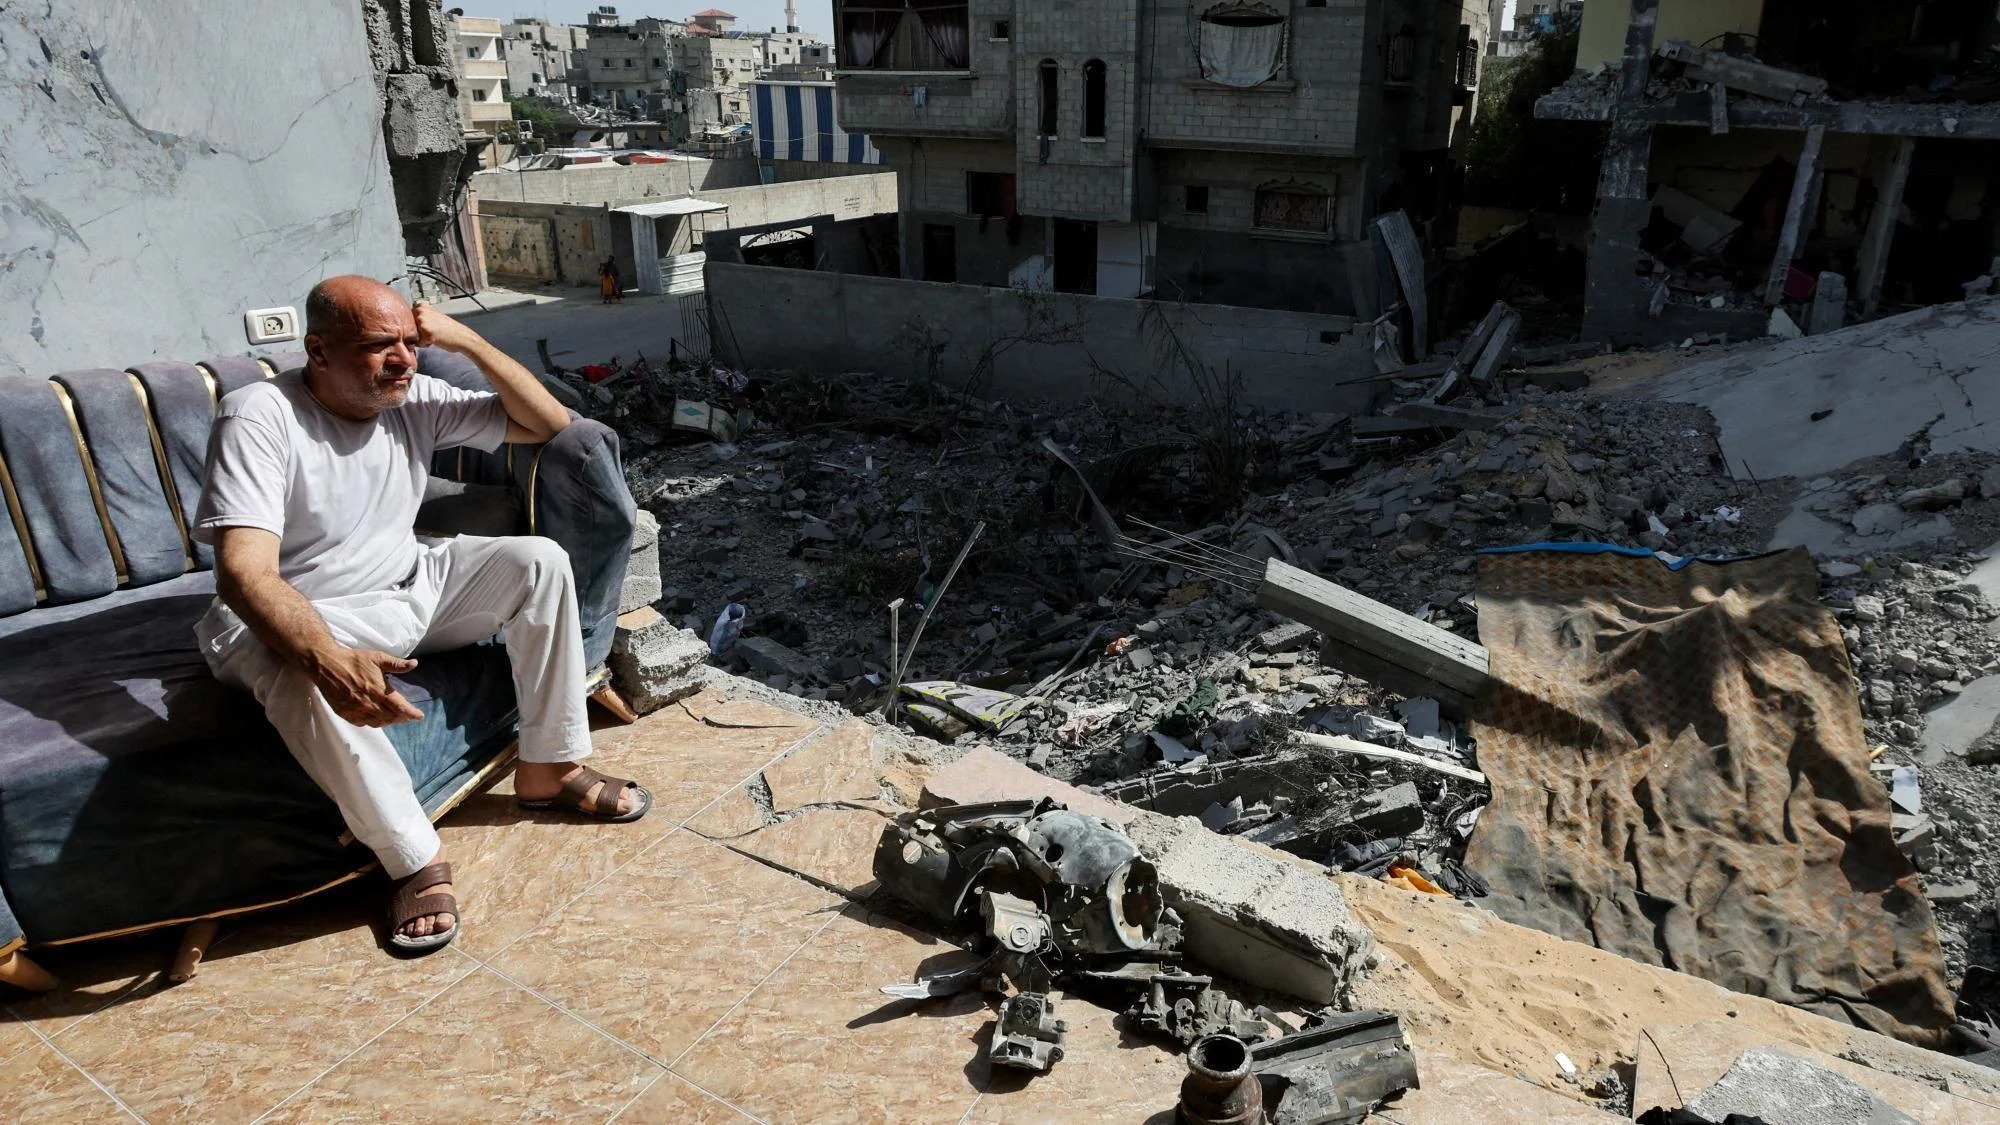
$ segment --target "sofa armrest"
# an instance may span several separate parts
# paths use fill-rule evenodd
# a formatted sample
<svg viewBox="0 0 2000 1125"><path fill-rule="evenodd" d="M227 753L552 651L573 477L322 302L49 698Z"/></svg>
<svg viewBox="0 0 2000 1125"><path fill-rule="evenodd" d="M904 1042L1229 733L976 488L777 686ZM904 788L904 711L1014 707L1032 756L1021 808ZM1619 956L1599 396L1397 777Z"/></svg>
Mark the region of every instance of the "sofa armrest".
<svg viewBox="0 0 2000 1125"><path fill-rule="evenodd" d="M604 424L572 415L571 425L549 442L537 445L504 445L493 453L461 448L437 450L430 465L433 475L472 484L505 485L514 491L523 518L518 533L546 536L561 545L569 556L575 581L588 661L593 671L603 664L611 646L638 510L624 480L617 433Z"/></svg>
<svg viewBox="0 0 2000 1125"><path fill-rule="evenodd" d="M525 510L527 533L549 537L564 547L571 559L590 668L598 668L609 654L631 552L637 508L623 474L618 433L600 422L575 417L569 426L547 443L533 448L527 473L514 478Z"/></svg>

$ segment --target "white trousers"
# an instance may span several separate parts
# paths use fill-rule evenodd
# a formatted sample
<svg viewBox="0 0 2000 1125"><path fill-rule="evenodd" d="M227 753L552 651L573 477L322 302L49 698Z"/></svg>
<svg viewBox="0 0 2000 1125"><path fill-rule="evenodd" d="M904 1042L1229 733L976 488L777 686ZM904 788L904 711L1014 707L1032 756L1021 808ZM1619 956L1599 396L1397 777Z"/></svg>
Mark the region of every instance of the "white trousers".
<svg viewBox="0 0 2000 1125"><path fill-rule="evenodd" d="M462 537L423 541L417 568L407 583L388 590L326 599L312 603L340 644L407 657L457 649L499 633L506 643L521 720L519 758L535 764L584 759L591 751L585 694L585 664L573 575L566 552L547 537ZM374 852L391 878L403 878L433 861L441 844L416 795L409 773L383 730L349 723L334 711L309 675L273 652L218 598L195 629L202 651L218 680L251 691L306 772L335 801L355 838Z"/></svg>

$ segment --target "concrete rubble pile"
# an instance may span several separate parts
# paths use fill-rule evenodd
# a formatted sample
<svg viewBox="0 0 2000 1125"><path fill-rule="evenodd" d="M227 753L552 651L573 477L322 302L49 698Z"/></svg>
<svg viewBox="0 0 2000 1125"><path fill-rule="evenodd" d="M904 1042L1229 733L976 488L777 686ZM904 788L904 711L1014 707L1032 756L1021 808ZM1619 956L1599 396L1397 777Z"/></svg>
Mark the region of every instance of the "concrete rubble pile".
<svg viewBox="0 0 2000 1125"><path fill-rule="evenodd" d="M1475 575L1478 549L1577 538L1691 557L1759 553L1800 505L1866 538L1861 556L1822 558L1823 596L1844 624L1882 782L1897 794L1899 838L1927 876L1951 973L1963 979L1970 1021L2000 1017L1992 830L2000 793L1990 740L1951 744L1949 701L2000 685L1999 641L1977 544L2000 541L2000 460L1979 454L1930 457L1922 444L1819 480L1734 480L1709 413L1694 405L1562 390L1617 366L1564 359L1522 372L1523 348L1476 380L1478 339L1460 346L1459 389L1438 394L1450 363L1392 372L1376 414L1357 419L1107 405L1038 408L868 378L701 376L735 391L730 435L645 428L627 439L632 492L659 519L658 591L643 625L674 641L652 648L620 638L626 677L666 685L643 697L656 706L706 658L792 694L878 713L894 680L887 603L902 598L900 648L926 600L937 602L893 702L912 728L959 750L985 749L1141 808L1320 864L1476 902L1484 884L1458 861L1488 794L1450 693L1377 682L1323 631L1260 605L1258 576L1273 564L1327 581L1466 642L1476 642ZM989 526L948 588L939 587L976 521ZM730 605L743 607L740 636L714 627Z"/></svg>

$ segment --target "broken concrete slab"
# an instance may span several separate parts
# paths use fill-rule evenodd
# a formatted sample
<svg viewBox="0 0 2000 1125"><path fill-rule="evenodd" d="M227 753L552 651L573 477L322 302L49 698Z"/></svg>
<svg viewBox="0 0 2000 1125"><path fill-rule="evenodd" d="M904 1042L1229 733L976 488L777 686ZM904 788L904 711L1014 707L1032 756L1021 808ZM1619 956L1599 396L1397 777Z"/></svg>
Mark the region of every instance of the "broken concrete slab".
<svg viewBox="0 0 2000 1125"><path fill-rule="evenodd" d="M1972 681L1960 692L1947 698L1942 704L1928 713L1923 732L1924 753L1919 759L1919 765L1934 764L1950 756L1963 757L1981 740L1992 734L1996 720L2000 718L2000 676L1988 676Z"/></svg>
<svg viewBox="0 0 2000 1125"><path fill-rule="evenodd" d="M1796 341L1761 343L1659 376L1650 389L1660 398L1706 406L1716 417L1728 470L1766 480L1786 476L1809 477L1831 473L1859 459L1889 454L1927 426L1932 453L2000 452L2000 381L1965 377L1990 365L1994 337L2000 333L2000 298L1987 297L1972 301L1938 305ZM1800 429L1810 423L1812 440L1798 440ZM1814 423L1812 415L1833 410Z"/></svg>
<svg viewBox="0 0 2000 1125"><path fill-rule="evenodd" d="M1978 1071L1961 1060L1862 1033L1871 1043L1868 1053L1842 1049L1841 1056L1777 1038L1736 1021L1713 1020L1686 1025L1647 1027L1633 1046L1638 1067L1632 1084L1638 1113L1655 1105L1675 1106L1718 1084L1746 1052L1770 1048L1855 1084L1895 1112L1928 1125L1989 1125L2000 1117L2000 1100L1987 1085L1968 1085L1965 1095L1955 1096L1930 1084L1968 1080ZM1844 1122L1869 1122L1868 1116L1831 1118ZM1882 1070L1866 1065L1862 1057L1880 1062ZM1796 1119L1772 1117L1771 1122Z"/></svg>
<svg viewBox="0 0 2000 1125"><path fill-rule="evenodd" d="M1826 80L1757 61L1703 48L1681 41L1669 41L1658 46L1656 52L1659 57L1683 64L1687 78L1722 86L1797 106L1825 93L1828 87Z"/></svg>
<svg viewBox="0 0 2000 1125"><path fill-rule="evenodd" d="M1168 903L1184 921L1184 947L1190 957L1208 968L1253 984L1319 1003L1339 1002L1369 960L1375 938L1349 911L1339 886L1326 876L1308 872L1247 843L1212 833L1192 817L1173 818L1136 811L1126 830L1156 870Z"/></svg>
<svg viewBox="0 0 2000 1125"><path fill-rule="evenodd" d="M732 655L743 660L750 668L766 675L783 675L795 683L809 682L818 677L819 666L798 652L772 638L760 636L745 636L738 639L731 651Z"/></svg>
<svg viewBox="0 0 2000 1125"><path fill-rule="evenodd" d="M1049 778L998 752L983 747L975 749L937 771L924 783L918 806L921 810L949 805L972 804L1051 797L1075 811L1124 825L1140 814L1140 810Z"/></svg>
<svg viewBox="0 0 2000 1125"><path fill-rule="evenodd" d="M1774 529L1766 549L1780 550L1796 546L1804 547L1818 559L1872 556L1950 537L1956 532L1949 518L1941 513L1919 522L1909 523L1906 514L1894 504L1870 505L1856 512L1852 519L1853 527L1835 524L1811 512L1812 495L1802 496Z"/></svg>
<svg viewBox="0 0 2000 1125"><path fill-rule="evenodd" d="M1889 1106L1853 1080L1771 1047L1759 1047L1743 1053L1716 1084L1692 1098L1686 1108L1715 1121L1733 1115L1759 1118L1773 1125L1833 1125L1837 1122L1858 1125L1918 1125L1916 1119Z"/></svg>
<svg viewBox="0 0 2000 1125"><path fill-rule="evenodd" d="M709 659L708 645L697 635L673 625L648 605L620 615L608 663L616 690L635 711L643 714L698 692L702 681L693 673Z"/></svg>

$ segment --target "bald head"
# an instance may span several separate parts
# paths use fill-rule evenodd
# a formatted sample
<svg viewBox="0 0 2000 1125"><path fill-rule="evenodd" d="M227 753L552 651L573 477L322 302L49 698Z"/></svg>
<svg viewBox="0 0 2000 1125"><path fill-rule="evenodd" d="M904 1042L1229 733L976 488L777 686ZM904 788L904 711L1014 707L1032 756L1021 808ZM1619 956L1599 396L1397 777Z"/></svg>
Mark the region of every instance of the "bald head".
<svg viewBox="0 0 2000 1125"><path fill-rule="evenodd" d="M419 337L412 307L393 288L369 278L351 275L329 278L315 285L307 297L305 347L308 356L307 385L324 406L343 417L361 421L402 403L416 368Z"/></svg>
<svg viewBox="0 0 2000 1125"><path fill-rule="evenodd" d="M325 279L313 287L306 300L306 334L329 337L351 331L367 312L400 310L407 315L409 306L393 288L374 279L358 275L343 275Z"/></svg>

